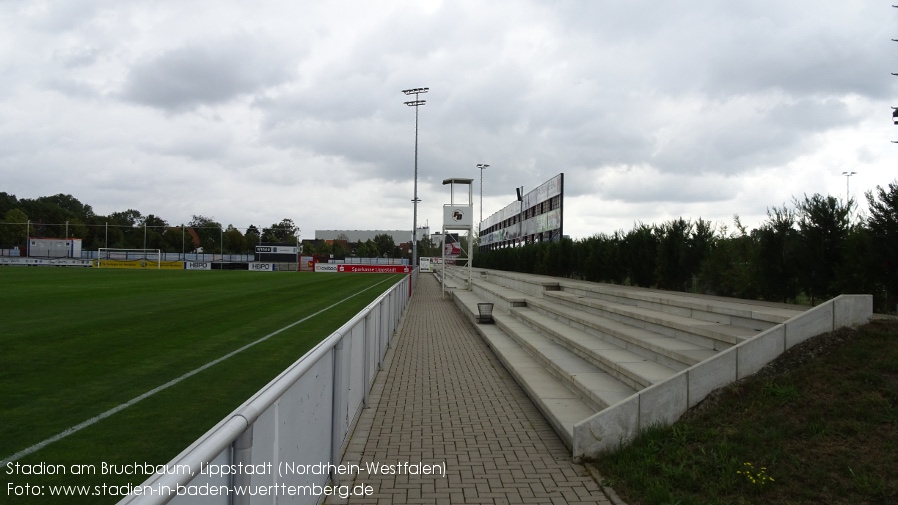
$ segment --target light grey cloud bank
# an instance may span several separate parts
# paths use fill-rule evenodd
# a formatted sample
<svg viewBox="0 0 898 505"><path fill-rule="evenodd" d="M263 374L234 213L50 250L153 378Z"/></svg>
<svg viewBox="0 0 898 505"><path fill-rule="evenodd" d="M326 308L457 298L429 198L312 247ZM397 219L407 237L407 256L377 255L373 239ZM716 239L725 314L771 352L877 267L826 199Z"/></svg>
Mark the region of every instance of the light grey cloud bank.
<svg viewBox="0 0 898 505"><path fill-rule="evenodd" d="M517 185L529 190L561 171L566 175L565 232L577 238L682 216L730 224L735 213L750 227L759 224L767 209L807 193L845 194L844 170L858 172L851 180L852 197L893 180L896 131L890 121L898 69L898 9L870 2L557 1L443 2L126 2L73 0L0 3L0 189L24 198L69 192L102 213L134 208L180 224L198 213L241 227L294 219L308 238L318 229L411 229L415 110L403 105L402 89L427 86L419 133L419 220L437 228L449 191L439 183L446 177L473 177L479 205L479 163L489 163L483 186L485 217L512 202Z"/></svg>

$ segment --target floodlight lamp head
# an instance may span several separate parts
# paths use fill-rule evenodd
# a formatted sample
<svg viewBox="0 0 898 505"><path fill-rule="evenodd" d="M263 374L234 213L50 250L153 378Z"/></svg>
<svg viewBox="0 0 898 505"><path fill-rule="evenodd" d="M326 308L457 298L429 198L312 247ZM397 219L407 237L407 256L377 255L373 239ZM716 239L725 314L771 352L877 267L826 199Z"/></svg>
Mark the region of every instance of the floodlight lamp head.
<svg viewBox="0 0 898 505"><path fill-rule="evenodd" d="M404 102L407 106L412 106L416 107L418 106L425 105L426 104L426 100L416 100L412 101L408 101Z"/></svg>
<svg viewBox="0 0 898 505"><path fill-rule="evenodd" d="M476 167L480 169L484 169L489 167L491 165L487 164L477 164Z"/></svg>
<svg viewBox="0 0 898 505"><path fill-rule="evenodd" d="M410 89L402 90L403 93L407 95L415 94L426 93L430 90L426 87L421 87L423 88L414 88Z"/></svg>

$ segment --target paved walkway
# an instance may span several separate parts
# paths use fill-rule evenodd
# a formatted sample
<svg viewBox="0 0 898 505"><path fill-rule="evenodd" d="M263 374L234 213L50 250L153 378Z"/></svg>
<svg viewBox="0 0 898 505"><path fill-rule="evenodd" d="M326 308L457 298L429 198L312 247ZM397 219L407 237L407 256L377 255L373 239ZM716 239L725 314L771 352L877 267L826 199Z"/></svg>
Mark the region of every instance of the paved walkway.
<svg viewBox="0 0 898 505"><path fill-rule="evenodd" d="M399 331L370 395L372 408L364 409L348 447L343 463L413 464L445 464L445 475L370 475L363 470L353 477L356 484L372 485L374 495L346 500L329 499L327 503L374 504L408 503L421 504L477 503L482 504L611 504L585 467L573 463L569 451L522 390L450 300L441 300L439 282L430 275L422 273Z"/></svg>

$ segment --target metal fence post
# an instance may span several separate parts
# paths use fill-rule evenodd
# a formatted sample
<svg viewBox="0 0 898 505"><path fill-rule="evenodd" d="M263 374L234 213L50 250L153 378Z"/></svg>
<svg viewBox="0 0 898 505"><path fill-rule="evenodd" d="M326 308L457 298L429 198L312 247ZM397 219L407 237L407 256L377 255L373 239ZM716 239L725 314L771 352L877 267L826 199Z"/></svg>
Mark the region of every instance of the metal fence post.
<svg viewBox="0 0 898 505"><path fill-rule="evenodd" d="M232 464L237 465L242 464L245 466L252 464L252 453L254 424L250 424L236 439L232 445ZM231 490L233 491L241 486L248 489L251 484L251 475L244 472L238 472L232 475L231 482ZM230 505L249 505L251 496L247 493L239 494L233 492L230 496Z"/></svg>
<svg viewBox="0 0 898 505"><path fill-rule="evenodd" d="M368 408L370 387L374 383L371 379L371 357L372 348L377 346L371 345L370 341L372 337L371 324L371 313L370 310L365 317L363 338L364 373L363 404L362 404L363 408Z"/></svg>
<svg viewBox="0 0 898 505"><path fill-rule="evenodd" d="M331 449L331 461L334 465L338 465L340 461L340 451L342 444L342 438L341 434L342 428L342 403L344 386L343 381L343 350L344 346L343 341L346 335L341 335L338 341L333 348L332 413L331 428L332 426ZM339 484L339 478L337 473L331 471L330 474L331 481L335 484Z"/></svg>

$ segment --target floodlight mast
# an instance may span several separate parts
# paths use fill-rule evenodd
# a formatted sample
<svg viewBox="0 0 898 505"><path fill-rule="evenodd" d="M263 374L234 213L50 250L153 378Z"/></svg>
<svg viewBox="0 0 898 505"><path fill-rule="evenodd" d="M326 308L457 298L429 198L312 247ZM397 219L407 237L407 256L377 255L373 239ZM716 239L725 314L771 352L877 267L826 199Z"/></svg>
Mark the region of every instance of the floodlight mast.
<svg viewBox="0 0 898 505"><path fill-rule="evenodd" d="M898 107L892 107L892 122L898 126ZM892 143L894 144L898 144L898 140L893 140ZM898 5L892 5L893 8L898 9ZM898 39L892 39L892 42L898 42ZM898 76L898 73L892 72L892 75ZM846 180L845 184L848 184L847 177L851 177L846 175ZM845 173L841 174L845 176Z"/></svg>
<svg viewBox="0 0 898 505"><path fill-rule="evenodd" d="M481 247L481 228L483 221L482 217L483 211L482 207L483 203L483 170L489 167L491 165L482 163L475 166L480 170L480 220L477 227L478 250L482 250Z"/></svg>
<svg viewBox="0 0 898 505"><path fill-rule="evenodd" d="M842 171L842 175L846 177L846 203L845 203L848 208L849 216L849 223L850 221L850 193L849 189L850 187L849 183L850 177L857 174L857 172L851 171Z"/></svg>
<svg viewBox="0 0 898 505"><path fill-rule="evenodd" d="M414 186L413 209L412 250L412 268L417 268L417 204L419 203L417 187L418 173L418 111L419 107L426 104L426 100L420 100L419 95L430 90L426 87L401 90L405 95L415 95L415 100L403 102L408 106L415 107L415 139L414 162Z"/></svg>

